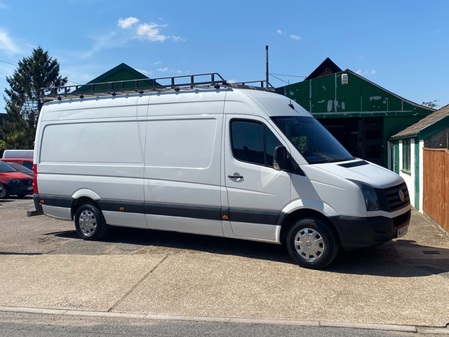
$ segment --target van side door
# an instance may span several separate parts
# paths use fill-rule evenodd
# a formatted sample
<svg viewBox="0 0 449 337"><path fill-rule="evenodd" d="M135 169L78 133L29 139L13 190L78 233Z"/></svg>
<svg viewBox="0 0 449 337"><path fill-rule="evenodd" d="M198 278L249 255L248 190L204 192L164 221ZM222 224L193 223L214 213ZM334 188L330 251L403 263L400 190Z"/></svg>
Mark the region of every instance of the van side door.
<svg viewBox="0 0 449 337"><path fill-rule="evenodd" d="M229 210L229 218L232 234L237 237L259 240L276 241L277 230L276 225L282 210L290 201L291 191L291 177L289 173L282 171L278 171L273 168L273 157L275 146L284 145L271 127L262 118L254 117L242 117L227 115L226 120L225 143L224 141L225 164L224 177L227 194Z"/></svg>
<svg viewBox="0 0 449 337"><path fill-rule="evenodd" d="M145 214L148 227L153 229L221 236L223 235L221 220L221 202L222 188L220 183L221 175L221 161L222 151L221 140L223 117L223 100L206 102L187 101L196 98L192 94L185 94L185 103L165 104L164 97L152 97L153 103L149 107L146 134L145 159ZM157 104L160 99L162 104ZM184 97L180 95L179 100Z"/></svg>

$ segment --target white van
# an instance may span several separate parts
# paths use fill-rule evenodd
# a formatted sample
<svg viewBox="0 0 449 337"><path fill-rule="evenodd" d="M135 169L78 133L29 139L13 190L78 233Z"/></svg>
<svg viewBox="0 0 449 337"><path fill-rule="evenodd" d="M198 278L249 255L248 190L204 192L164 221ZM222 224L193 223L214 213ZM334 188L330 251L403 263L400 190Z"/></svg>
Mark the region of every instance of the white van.
<svg viewBox="0 0 449 337"><path fill-rule="evenodd" d="M37 212L62 219L73 220L80 238L100 239L111 225L201 234L284 244L294 261L305 268L323 268L333 261L339 248L350 249L380 244L405 234L409 225L411 210L407 188L402 178L391 171L350 155L311 114L287 97L268 91L214 80L219 74L210 74L211 81L198 83L194 75L186 85L173 85L180 78L171 78L171 85L159 85L153 89L105 93L92 96L81 94L77 97L59 95L56 100L46 103L41 111L36 133L34 157L34 196ZM74 89L65 87L54 91L66 93Z"/></svg>
<svg viewBox="0 0 449 337"><path fill-rule="evenodd" d="M18 150L5 150L3 154L3 159L18 158L28 158L32 159L34 154L34 151L31 149L27 149L25 150L22 149Z"/></svg>

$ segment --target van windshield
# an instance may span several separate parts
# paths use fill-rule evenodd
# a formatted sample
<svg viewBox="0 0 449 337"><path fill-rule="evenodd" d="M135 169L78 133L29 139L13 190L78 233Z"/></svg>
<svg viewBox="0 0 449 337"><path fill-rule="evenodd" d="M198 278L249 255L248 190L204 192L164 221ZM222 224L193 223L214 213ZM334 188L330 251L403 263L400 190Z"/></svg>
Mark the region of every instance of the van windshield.
<svg viewBox="0 0 449 337"><path fill-rule="evenodd" d="M290 116L288 117L272 117L273 121L290 141L291 143L300 153L309 164L313 164L335 162L351 160L355 158L314 118L310 117Z"/></svg>

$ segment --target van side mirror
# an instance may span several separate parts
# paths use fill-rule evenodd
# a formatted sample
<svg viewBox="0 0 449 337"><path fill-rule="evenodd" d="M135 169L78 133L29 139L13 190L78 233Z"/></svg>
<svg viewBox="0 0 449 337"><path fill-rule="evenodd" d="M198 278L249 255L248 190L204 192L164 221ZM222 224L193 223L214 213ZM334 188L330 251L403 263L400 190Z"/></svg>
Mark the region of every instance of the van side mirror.
<svg viewBox="0 0 449 337"><path fill-rule="evenodd" d="M273 159L274 157L273 164L273 168L278 171L280 171L288 168L288 154L287 150L285 146L276 146L274 150L274 154Z"/></svg>

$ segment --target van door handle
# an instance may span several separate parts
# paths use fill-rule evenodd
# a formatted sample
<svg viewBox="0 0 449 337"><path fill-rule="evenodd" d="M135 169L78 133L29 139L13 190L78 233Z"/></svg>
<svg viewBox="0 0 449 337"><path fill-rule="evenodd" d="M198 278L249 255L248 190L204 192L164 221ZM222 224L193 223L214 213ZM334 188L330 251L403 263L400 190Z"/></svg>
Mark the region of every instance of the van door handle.
<svg viewBox="0 0 449 337"><path fill-rule="evenodd" d="M234 175L228 175L228 178L233 179L240 180L238 179L243 179L244 177L237 172L236 172L234 173L232 174Z"/></svg>

